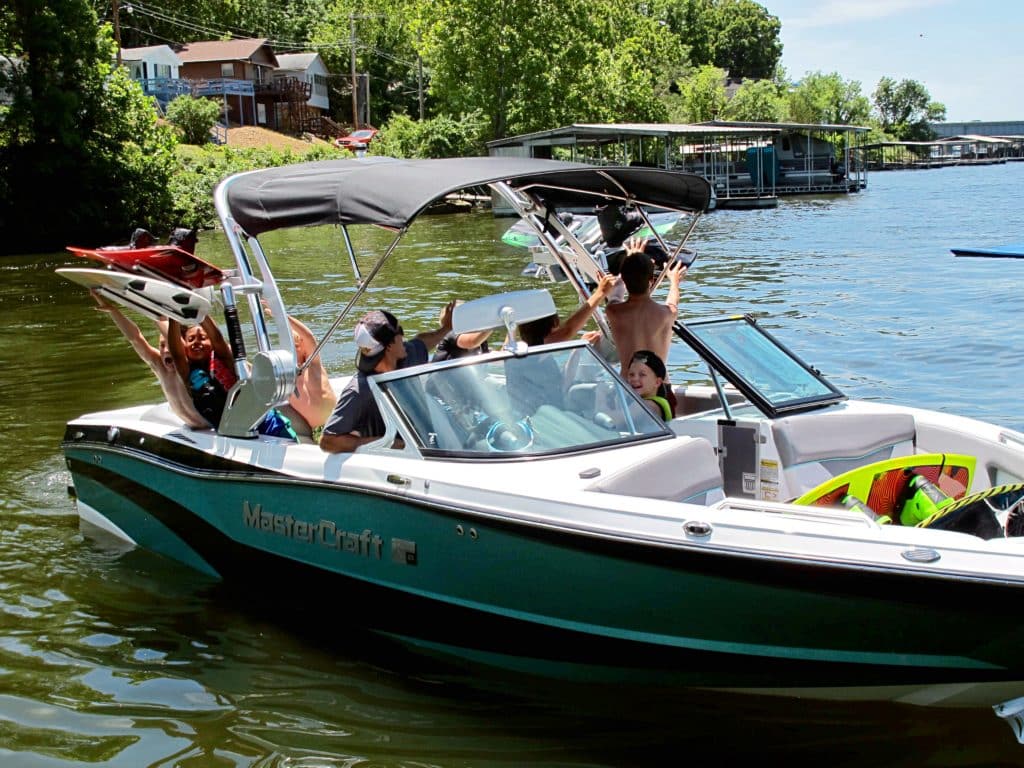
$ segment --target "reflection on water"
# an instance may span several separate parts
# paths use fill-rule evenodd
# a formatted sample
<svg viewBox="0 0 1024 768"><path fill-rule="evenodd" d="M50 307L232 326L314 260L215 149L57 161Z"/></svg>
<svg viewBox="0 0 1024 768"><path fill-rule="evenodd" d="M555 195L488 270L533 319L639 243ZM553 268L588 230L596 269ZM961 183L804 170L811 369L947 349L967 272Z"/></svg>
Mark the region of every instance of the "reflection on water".
<svg viewBox="0 0 1024 768"><path fill-rule="evenodd" d="M75 257L57 254L0 261L0 425L7 445L0 481L0 766L66 766L649 765L703 758L768 759L848 765L1012 765L1022 760L1008 728L989 712L928 710L896 705L807 702L691 691L659 696L647 691L567 686L549 681L498 678L481 669L456 669L385 646L354 629L359 609L337 594L319 612L262 605L258 580L244 599L225 596L206 579L151 555L81 534L59 448L65 421L83 412L153 401L161 396L153 377L81 289L52 273ZM1014 229L1024 165L874 175L864 195L784 202L774 211L720 211L704 218L693 237L700 256L683 288L684 314L693 319L746 311L850 395L926 405L1024 428L1019 339L1024 263L952 258L949 246L1021 241ZM499 243L509 221L482 215L423 218L352 313L386 305L412 330L436 326L438 309L449 299L538 285L520 274L526 253ZM267 236L265 244L292 311L321 335L354 293L352 271L334 231ZM348 321L324 350L330 370L351 370L353 351ZM363 272L389 235L370 230L356 240ZM675 350L670 363L675 381L702 378L701 366ZM198 253L218 264L228 263L222 237L206 232ZM570 292L560 285L553 290L563 313L574 305Z"/></svg>

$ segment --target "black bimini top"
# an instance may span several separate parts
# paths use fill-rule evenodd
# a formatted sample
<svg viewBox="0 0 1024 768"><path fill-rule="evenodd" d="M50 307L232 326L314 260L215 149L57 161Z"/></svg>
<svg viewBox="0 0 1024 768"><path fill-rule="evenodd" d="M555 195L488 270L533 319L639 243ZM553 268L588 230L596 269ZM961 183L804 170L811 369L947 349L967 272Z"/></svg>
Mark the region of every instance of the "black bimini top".
<svg viewBox="0 0 1024 768"><path fill-rule="evenodd" d="M551 208L595 204L601 198L628 201L641 205L680 211L705 211L714 198L709 182L699 175L641 167L602 167L533 158L485 157L415 160L373 157L302 163L239 174L222 181L217 194L226 202L227 212L246 233L253 236L281 228L329 224L371 224L397 229L407 227L432 201L459 190L503 181L538 198Z"/></svg>

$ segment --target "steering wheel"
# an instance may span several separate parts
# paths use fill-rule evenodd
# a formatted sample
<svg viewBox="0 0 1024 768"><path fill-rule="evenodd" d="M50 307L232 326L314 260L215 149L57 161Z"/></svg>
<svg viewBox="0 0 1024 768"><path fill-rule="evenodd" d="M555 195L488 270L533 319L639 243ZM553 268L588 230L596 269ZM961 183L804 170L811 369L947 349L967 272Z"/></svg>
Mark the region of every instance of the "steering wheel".
<svg viewBox="0 0 1024 768"><path fill-rule="evenodd" d="M493 450L499 452L505 452L529 449L534 444L534 432L527 419L521 419L511 424L495 419L488 429L485 438L487 445Z"/></svg>
<svg viewBox="0 0 1024 768"><path fill-rule="evenodd" d="M480 421L475 425L470 433L467 446L472 445L482 438L490 450L500 453L507 453L513 451L524 451L534 443L534 430L526 419L512 422L508 422L492 417Z"/></svg>
<svg viewBox="0 0 1024 768"><path fill-rule="evenodd" d="M527 449L533 445L534 439L534 432L526 418L511 422L507 422L492 416L480 414L477 422L470 431L466 444L466 448L473 448L481 439L485 442L489 449L496 452L507 452Z"/></svg>

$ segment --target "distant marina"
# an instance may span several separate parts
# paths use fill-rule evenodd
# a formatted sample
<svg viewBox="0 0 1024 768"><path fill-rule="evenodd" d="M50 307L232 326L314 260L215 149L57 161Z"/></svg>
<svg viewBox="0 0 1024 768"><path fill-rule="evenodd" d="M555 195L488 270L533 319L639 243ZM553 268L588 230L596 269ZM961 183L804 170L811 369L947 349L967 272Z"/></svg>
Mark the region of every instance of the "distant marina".
<svg viewBox="0 0 1024 768"><path fill-rule="evenodd" d="M711 121L695 124L642 123L578 124L491 141L488 145L490 155L548 158L596 164L660 167L698 173L713 181L718 208L759 209L776 207L781 196L854 194L867 188L869 171L940 168L963 165L991 165L1024 159L1024 124L1013 122L953 124L977 133L948 133L930 141L865 143L869 128L861 126L793 123ZM931 125L937 133L942 124Z"/></svg>

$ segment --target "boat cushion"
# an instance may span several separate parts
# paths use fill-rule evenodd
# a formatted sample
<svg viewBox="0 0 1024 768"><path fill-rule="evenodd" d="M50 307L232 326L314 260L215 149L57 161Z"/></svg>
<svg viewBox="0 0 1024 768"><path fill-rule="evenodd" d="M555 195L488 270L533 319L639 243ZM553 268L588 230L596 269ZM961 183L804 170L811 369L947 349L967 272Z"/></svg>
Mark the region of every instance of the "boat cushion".
<svg viewBox="0 0 1024 768"><path fill-rule="evenodd" d="M680 437L669 442L667 448L656 455L645 455L643 459L597 481L589 486L588 490L631 496L705 504L711 503L725 497L722 488L723 484L718 458L710 442L704 438L690 438Z"/></svg>
<svg viewBox="0 0 1024 768"><path fill-rule="evenodd" d="M915 423L911 414L854 413L843 410L800 414L780 419L772 423L772 432L782 467L784 484L783 498L794 498L840 474L871 463L914 453Z"/></svg>
<svg viewBox="0 0 1024 768"><path fill-rule="evenodd" d="M912 415L901 413L857 413L842 410L800 414L782 418L771 423L774 440L783 467L788 467L804 463L841 458L853 458L871 455L888 446L907 441L913 441L915 436L915 422Z"/></svg>

